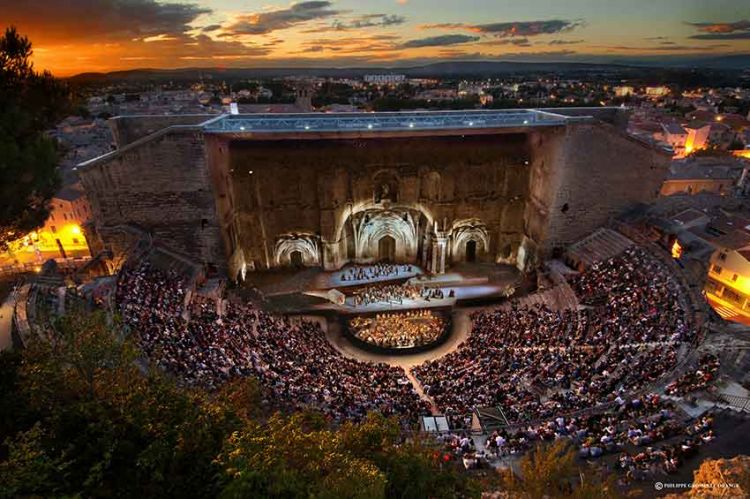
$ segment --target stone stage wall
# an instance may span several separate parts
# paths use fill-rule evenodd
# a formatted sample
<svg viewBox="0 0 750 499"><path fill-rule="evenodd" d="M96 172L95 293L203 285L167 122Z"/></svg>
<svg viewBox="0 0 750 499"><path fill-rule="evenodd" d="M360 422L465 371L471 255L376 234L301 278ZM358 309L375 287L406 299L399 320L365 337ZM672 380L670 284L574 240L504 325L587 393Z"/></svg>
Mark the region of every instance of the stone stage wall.
<svg viewBox="0 0 750 499"><path fill-rule="evenodd" d="M118 130L119 150L80 165L81 179L92 205L94 222L88 233L115 254L127 251L130 235L142 230L180 253L228 272L233 279L242 272L288 266L320 266L331 270L350 262L370 262L380 259L417 263L434 272L442 272L453 263L465 261L511 263L525 270L633 206L654 200L668 170L669 154L628 136L620 127L596 120L575 121L557 126L382 133L258 134L207 133L194 116L175 119L138 117L118 120L113 126Z"/></svg>

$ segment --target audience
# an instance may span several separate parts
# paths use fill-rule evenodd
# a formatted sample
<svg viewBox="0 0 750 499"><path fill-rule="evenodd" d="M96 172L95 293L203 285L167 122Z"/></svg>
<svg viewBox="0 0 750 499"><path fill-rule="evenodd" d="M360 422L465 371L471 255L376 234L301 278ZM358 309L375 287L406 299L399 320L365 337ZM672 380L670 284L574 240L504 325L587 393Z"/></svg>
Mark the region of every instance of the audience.
<svg viewBox="0 0 750 499"><path fill-rule="evenodd" d="M478 312L473 315L473 330L467 341L455 351L440 359L414 368L413 372L444 413L456 415L466 414L476 407L501 407L510 423L530 421L602 405L613 401L621 389L630 392L646 387L667 373L677 363L677 346L693 337L680 304L679 289L664 266L640 249L631 249L618 258L596 265L570 282L583 303L600 303L580 311L551 311L543 307Z"/></svg>
<svg viewBox="0 0 750 499"><path fill-rule="evenodd" d="M369 364L344 357L328 343L319 323L303 321L293 324L286 318L276 317L249 306L228 305L225 316L218 318L214 301L194 297L190 309L190 320L185 320L186 290L178 277L143 264L136 269L121 271L117 292L117 298L125 323L134 331L145 354L160 367L176 375L187 384L215 388L225 381L238 376L255 375L278 403L287 403L289 410L310 406L320 410L336 422L352 419L357 420L374 410L387 415L398 415L406 424L415 421L419 414L428 412L426 404L420 400L402 370L383 364Z"/></svg>
<svg viewBox="0 0 750 499"><path fill-rule="evenodd" d="M470 468L481 467L487 457L519 454L537 442L569 437L578 447L582 458L593 459L606 454L619 453L618 466L633 478L658 471L671 472L697 447L713 438L710 417L686 428L671 405L654 394L642 395L676 366L678 349L694 339L680 288L664 265L641 249L632 248L616 258L598 264L571 279L570 284L583 306L578 310L553 311L541 306L480 311L472 314L473 328L466 341L449 355L413 368L412 372L454 428L467 428L472 410L478 407L500 408L511 427L493 432L485 442L486 454L477 451L467 434L447 437L446 446ZM372 410L399 416L405 425L430 412L401 369L347 359L329 344L319 323L274 316L249 305L228 304L219 318L215 302L191 295L177 274L161 272L145 263L121 272L115 297L126 325L133 331L146 355L160 367L178 376L186 384L215 388L231 377L256 376L274 399L293 409L311 406L323 411L333 422L359 419ZM442 335L446 320L428 310L352 318L349 324L357 338L382 347L405 348L431 343ZM714 355L701 356L697 372L685 374L668 385L665 393L676 396L704 389L715 378L720 364ZM357 306L425 296L425 287L387 285L368 287L354 295ZM380 264L368 267L354 267L345 271L344 280L358 281L411 272L411 266ZM659 443L680 441L659 447Z"/></svg>
<svg viewBox="0 0 750 499"><path fill-rule="evenodd" d="M700 358L697 370L687 372L674 381L668 384L665 389L665 394L680 396L694 392L707 389L712 381L714 380L720 366L719 359L714 354L707 353Z"/></svg>

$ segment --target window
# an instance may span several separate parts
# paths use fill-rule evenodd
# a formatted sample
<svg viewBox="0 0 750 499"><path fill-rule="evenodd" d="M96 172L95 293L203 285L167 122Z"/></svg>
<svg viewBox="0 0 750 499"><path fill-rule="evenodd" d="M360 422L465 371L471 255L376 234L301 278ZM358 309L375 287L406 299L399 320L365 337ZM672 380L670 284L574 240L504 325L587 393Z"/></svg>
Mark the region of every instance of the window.
<svg viewBox="0 0 750 499"><path fill-rule="evenodd" d="M51 226L51 231L54 233L56 233L56 226Z"/></svg>
<svg viewBox="0 0 750 499"><path fill-rule="evenodd" d="M729 288L725 288L722 294L722 298L730 302L741 305L744 301L742 296L738 293L734 291Z"/></svg>
<svg viewBox="0 0 750 499"><path fill-rule="evenodd" d="M735 275L734 273L731 280L736 283L738 276L735 272Z"/></svg>
<svg viewBox="0 0 750 499"><path fill-rule="evenodd" d="M713 266L713 271L717 274L721 274L723 268L715 264Z"/></svg>
<svg viewBox="0 0 750 499"><path fill-rule="evenodd" d="M723 253L723 252L719 254L719 258L720 260L725 261L726 259L726 253Z"/></svg>
<svg viewBox="0 0 750 499"><path fill-rule="evenodd" d="M74 244L79 244L79 240L77 238L73 238L72 240Z"/></svg>

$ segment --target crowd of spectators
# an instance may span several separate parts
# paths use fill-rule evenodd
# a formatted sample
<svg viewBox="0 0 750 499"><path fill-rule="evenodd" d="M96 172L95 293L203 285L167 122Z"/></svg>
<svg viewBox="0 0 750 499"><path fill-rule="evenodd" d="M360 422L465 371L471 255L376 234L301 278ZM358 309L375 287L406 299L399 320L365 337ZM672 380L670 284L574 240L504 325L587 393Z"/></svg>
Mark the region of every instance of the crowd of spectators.
<svg viewBox="0 0 750 499"><path fill-rule="evenodd" d="M553 311L541 306L478 311L472 314L473 327L466 341L446 357L412 368L427 393L452 423L468 421L466 417L475 407L500 407L511 426L493 433L485 444L489 456L514 455L525 451L537 442L567 437L578 446L581 458L592 459L619 453L618 465L633 476L658 470L669 472L701 443L713 439L710 417L687 429L668 402L655 395L641 395L676 366L678 348L694 339L680 288L664 265L639 248L631 248L616 258L597 264L569 280L583 306L578 310ZM236 376L256 376L274 400L283 401L291 409L314 406L336 422L360 418L374 409L413 422L428 411L401 369L347 359L329 344L318 322L277 317L249 305L228 304L220 308L211 300L190 296L178 276L143 265L120 272L116 298L124 319L151 360L187 383L213 388ZM380 346L407 347L430 343L441 335L446 325L444 318L425 310L352 319L349 325L360 339ZM715 377L719 359L705 354L696 373L682 376L667 387L667 394L686 393L703 387ZM461 435L449 438L451 448L462 456L467 467L479 467L485 458ZM382 264L377 275L409 271L406 267ZM376 274L362 274L356 269L349 269L351 280L374 278Z"/></svg>
<svg viewBox="0 0 750 499"><path fill-rule="evenodd" d="M715 379L720 366L719 358L712 354L708 353L701 356L696 370L687 372L669 384L665 388L665 393L670 395L680 396L706 389Z"/></svg>
<svg viewBox="0 0 750 499"><path fill-rule="evenodd" d="M357 338L367 343L386 348L412 348L433 343L439 339L446 329L446 321L441 315L425 309L396 313L380 313L373 316L357 316L349 320L349 327Z"/></svg>
<svg viewBox="0 0 750 499"><path fill-rule="evenodd" d="M465 414L477 407L501 407L510 422L515 423L553 417L613 402L620 390L632 392L646 387L663 376L677 363L677 345L692 338L681 303L679 287L663 264L640 249L630 249L618 257L596 265L573 279L571 285L583 302L592 305L583 310L551 311L542 306L478 312L473 315L473 329L468 339L455 351L440 359L414 368L413 372L443 411L455 415Z"/></svg>
<svg viewBox="0 0 750 499"><path fill-rule="evenodd" d="M620 454L616 467L625 472L627 480L650 480L661 474L674 474L685 460L695 455L698 451L700 446L711 441L715 438L712 428L714 418L710 415L704 415L692 424L682 428L676 441L660 446L649 445L644 448L624 451Z"/></svg>
<svg viewBox="0 0 750 499"><path fill-rule="evenodd" d="M125 323L132 331L146 356L158 366L174 374L186 384L214 388L234 377L251 375L259 379L270 399L293 410L309 407L317 408L335 422L361 419L369 410L399 416L405 422L415 422L419 414L428 412L426 404L420 400L402 370L383 364L369 364L344 357L328 343L319 324L312 321L291 321L287 318L277 317L248 305L226 304L223 316L218 316L216 302L195 296L187 308L187 291L181 279L175 274L162 272L144 263L137 267L120 271L116 297Z"/></svg>

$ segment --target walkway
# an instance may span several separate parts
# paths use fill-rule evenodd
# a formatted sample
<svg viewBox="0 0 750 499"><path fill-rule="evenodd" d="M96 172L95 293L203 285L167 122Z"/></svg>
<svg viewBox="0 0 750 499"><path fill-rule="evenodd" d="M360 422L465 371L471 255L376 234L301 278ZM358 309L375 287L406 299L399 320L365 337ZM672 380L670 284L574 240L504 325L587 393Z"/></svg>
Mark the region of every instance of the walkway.
<svg viewBox="0 0 750 499"><path fill-rule="evenodd" d="M15 291L12 291L0 307L0 351L11 349L13 344L11 330L12 332L12 320L15 303Z"/></svg>
<svg viewBox="0 0 750 499"><path fill-rule="evenodd" d="M326 337L329 343L346 357L373 363L385 363L397 367L408 369L426 362L440 358L455 350L466 339L471 328L471 321L467 310L459 310L454 313L452 319L452 331L446 342L434 349L425 352L403 355L391 355L368 352L360 349L353 345L343 334L341 330L341 324L337 321L329 323L326 332Z"/></svg>

